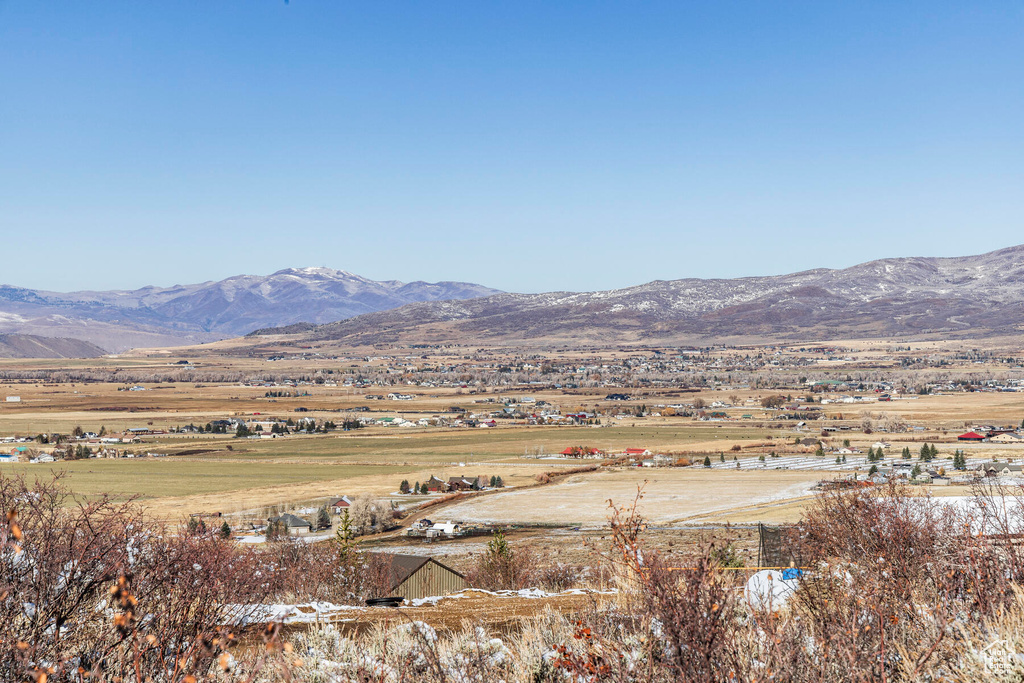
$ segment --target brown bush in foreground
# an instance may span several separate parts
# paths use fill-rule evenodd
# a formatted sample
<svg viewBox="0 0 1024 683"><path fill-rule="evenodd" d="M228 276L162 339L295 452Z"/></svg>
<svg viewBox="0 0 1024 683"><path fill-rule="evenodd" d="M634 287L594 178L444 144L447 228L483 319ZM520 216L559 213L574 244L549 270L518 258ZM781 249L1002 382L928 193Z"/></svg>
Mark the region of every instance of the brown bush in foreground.
<svg viewBox="0 0 1024 683"><path fill-rule="evenodd" d="M503 533L498 529L488 543L487 548L478 561L468 572L466 578L473 587L489 590L517 590L530 586L534 579L535 558L529 550L524 548L514 549L509 545Z"/></svg>
<svg viewBox="0 0 1024 683"><path fill-rule="evenodd" d="M595 600L572 615L546 613L503 631L500 639L473 625L441 636L423 623L391 622L348 637L331 625L314 628L282 644L275 624L245 633L238 622L260 618L256 605L282 599L351 601L379 591L384 565L337 545L283 541L261 550L239 549L216 535L148 525L132 504L74 499L56 481L30 484L21 479L0 478L0 616L6 629L0 642L0 680L70 681L99 680L144 681L253 680L441 682L503 680L508 682L819 681L1019 680L1024 670L1024 597L1020 539L1024 530L1024 488L978 487L973 505L952 509L899 487L822 492L787 539L806 574L785 604L749 604L742 588L746 573L726 571L716 544L706 541L678 570L645 542L645 523L634 506L612 511L613 550L606 563L621 589L616 599ZM544 580L564 586L575 570L558 566L546 577L531 558L496 536L474 578L494 589L533 586ZM242 653L234 644L241 636L258 645Z"/></svg>
<svg viewBox="0 0 1024 683"><path fill-rule="evenodd" d="M28 484L23 478L0 477L0 511L8 521L4 534L18 540L0 555L0 573L5 579L0 601L0 619L7 629L0 653L0 680L24 679L77 680L82 676L179 681L212 668L234 638L226 627L247 616L245 606L263 602L275 589L273 572L254 551L242 551L214 533L195 534L147 523L133 503L116 503L106 498L83 500L70 495L57 478Z"/></svg>
<svg viewBox="0 0 1024 683"><path fill-rule="evenodd" d="M147 522L132 502L117 503L105 498L86 500L73 497L57 478L30 484L23 478L0 477L0 602L0 622L5 626L0 645L0 680L60 680L185 681L201 678L233 661L229 650L244 631L261 618L261 606L276 599L356 601L375 590L369 581L378 574L366 569L371 561L358 554L343 562L336 544L276 543L266 550L240 548L213 530L202 532L184 527L172 529ZM277 630L263 633L273 653Z"/></svg>

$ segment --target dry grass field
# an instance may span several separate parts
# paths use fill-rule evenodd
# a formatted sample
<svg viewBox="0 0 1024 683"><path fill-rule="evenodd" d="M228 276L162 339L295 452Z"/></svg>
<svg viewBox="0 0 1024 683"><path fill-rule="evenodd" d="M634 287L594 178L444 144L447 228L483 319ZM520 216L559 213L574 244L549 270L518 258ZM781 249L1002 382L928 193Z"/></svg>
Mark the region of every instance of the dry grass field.
<svg viewBox="0 0 1024 683"><path fill-rule="evenodd" d="M810 487L822 478L822 473L789 471L752 472L693 468L667 468L651 469L627 468L586 475L573 475L552 486L505 492L461 503L445 510L445 514L452 519L495 523L558 522L592 526L604 524L608 520L610 503L618 506L631 505L640 488L644 494L637 508L650 523L659 525L681 523L715 512L808 496Z"/></svg>
<svg viewBox="0 0 1024 683"><path fill-rule="evenodd" d="M531 426L503 421L494 429L431 427L365 429L312 436L294 435L281 439L237 439L229 435L154 435L128 447L135 452L167 454L164 458L77 461L35 465L0 463L0 473L21 473L31 477L61 470L72 488L83 495L136 496L157 516L173 520L192 512L232 511L303 502L338 494L391 494L401 480L424 481L431 476L499 475L516 490L460 504L444 514L458 518L503 521L571 521L589 525L604 522L609 497L619 504L631 500L639 483L648 478L645 505L655 522L786 520L800 515L800 497L815 480L839 475L826 472L620 469L570 477L551 486L522 490L541 473L580 465L577 461L537 458L579 444L617 453L632 447L679 454L723 453L745 459L772 452L797 452L793 439L818 436L819 423L797 430L794 422L774 423L759 401L776 392L802 396L804 391L725 387L684 393L670 386L631 389L633 400L614 404L604 399L609 387L558 389L527 386L468 389L397 385L355 389L323 383L276 388L308 395L268 398L268 388L229 381L141 381L144 391L125 391L137 381L59 381L11 379L0 382L0 397L20 396L20 403L0 401L0 437L72 430L119 432L136 426L160 430L225 418L312 417L320 422L354 416L419 418L445 414L453 405L484 414L501 407L502 399L529 396L566 412L599 409L623 414L602 419L603 427ZM145 372L176 378L229 372L257 378L268 373L300 376L315 372L392 372L387 368L463 362L499 363L513 354L507 350L463 348L453 351L338 349L326 344L298 351L285 337L221 342L182 349L152 349L88 360L0 360L0 373L57 372L122 377ZM937 443L947 455L956 446L955 436L971 424L1020 424L1024 411L1022 393L939 393L886 402L832 403L822 406L827 423L854 427L826 438L836 446L846 439L863 450L881 437L897 451L907 444L915 454L921 442ZM890 341L843 341L844 353L816 362L815 371L885 373L899 366ZM696 400L734 403L728 422L703 422L690 418L624 415L640 405L655 406ZM963 353L980 347L1014 352L1015 340L915 342L903 356ZM552 350L548 356L583 364L625 359L638 353L628 349L571 349ZM858 427L864 418L876 420L895 414L917 429L898 434L865 433ZM1015 459L1024 458L1024 446L983 445L968 446L970 454ZM954 372L980 377L1006 371L994 363L964 362ZM412 401L372 401L367 393L410 392ZM806 369L798 366L768 371L768 376L795 379ZM782 358L800 356L799 345L774 349ZM268 353L280 353L281 360L267 361ZM370 413L351 412L364 405Z"/></svg>

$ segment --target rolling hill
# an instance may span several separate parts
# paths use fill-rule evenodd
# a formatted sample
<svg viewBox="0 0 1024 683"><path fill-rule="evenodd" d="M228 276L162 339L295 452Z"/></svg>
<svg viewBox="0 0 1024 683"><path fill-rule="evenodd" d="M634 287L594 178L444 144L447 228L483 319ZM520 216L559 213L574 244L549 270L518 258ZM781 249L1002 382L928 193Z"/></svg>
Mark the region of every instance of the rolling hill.
<svg viewBox="0 0 1024 683"><path fill-rule="evenodd" d="M629 288L585 293L499 294L463 301L422 302L322 325L305 332L303 338L312 341L332 340L347 343L486 343L564 341L616 343L728 338L801 339L931 334L960 336L1014 332L1024 329L1024 245L975 256L951 258L896 258L873 261L844 269L816 269L786 275L724 279L686 279L653 282Z"/></svg>
<svg viewBox="0 0 1024 683"><path fill-rule="evenodd" d="M13 335L0 334L0 358L89 358L98 357L106 354L105 350L91 343L76 339L11 334Z"/></svg>

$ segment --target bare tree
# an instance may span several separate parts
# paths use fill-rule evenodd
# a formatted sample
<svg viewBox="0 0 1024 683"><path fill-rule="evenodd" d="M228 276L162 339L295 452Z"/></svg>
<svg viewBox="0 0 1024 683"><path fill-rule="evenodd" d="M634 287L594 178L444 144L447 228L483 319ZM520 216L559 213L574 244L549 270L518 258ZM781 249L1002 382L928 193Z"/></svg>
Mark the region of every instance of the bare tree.
<svg viewBox="0 0 1024 683"><path fill-rule="evenodd" d="M355 498L350 507L350 514L353 526L358 534L365 534L374 533L385 530L391 526L393 518L391 508L382 502L367 494Z"/></svg>

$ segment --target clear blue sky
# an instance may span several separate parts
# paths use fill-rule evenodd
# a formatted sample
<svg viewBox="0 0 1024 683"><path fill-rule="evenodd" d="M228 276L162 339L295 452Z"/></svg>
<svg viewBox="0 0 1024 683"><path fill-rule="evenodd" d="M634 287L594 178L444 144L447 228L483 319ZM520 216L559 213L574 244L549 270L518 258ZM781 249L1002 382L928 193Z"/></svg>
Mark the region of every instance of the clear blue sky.
<svg viewBox="0 0 1024 683"><path fill-rule="evenodd" d="M468 280L514 291L605 289L661 279L782 273L817 266L840 267L884 256L973 254L1024 242L1024 6L1019 2L538 2L149 1L0 1L0 282L56 290L170 285L308 265L331 266L378 279Z"/></svg>

